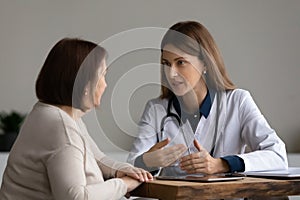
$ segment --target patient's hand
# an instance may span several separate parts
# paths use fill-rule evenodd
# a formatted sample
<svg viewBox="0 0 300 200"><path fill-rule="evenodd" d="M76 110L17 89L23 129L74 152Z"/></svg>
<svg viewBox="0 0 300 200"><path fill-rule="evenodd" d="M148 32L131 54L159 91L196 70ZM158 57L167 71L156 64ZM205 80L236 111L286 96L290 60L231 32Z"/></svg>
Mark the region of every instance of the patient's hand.
<svg viewBox="0 0 300 200"><path fill-rule="evenodd" d="M116 176L117 178L121 178L127 176L137 180L141 182L147 182L151 180L153 180L153 176L147 171L141 168L139 168L131 166L127 166L120 169L116 172Z"/></svg>

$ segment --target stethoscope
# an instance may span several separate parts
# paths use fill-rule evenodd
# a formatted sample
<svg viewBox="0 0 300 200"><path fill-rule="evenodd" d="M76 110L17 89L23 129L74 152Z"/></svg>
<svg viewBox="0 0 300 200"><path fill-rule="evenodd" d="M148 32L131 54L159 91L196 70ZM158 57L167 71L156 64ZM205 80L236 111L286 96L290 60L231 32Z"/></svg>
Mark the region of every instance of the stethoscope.
<svg viewBox="0 0 300 200"><path fill-rule="evenodd" d="M181 127L183 123L182 124L181 118L177 115L179 114L172 113L171 110L171 105L173 104L174 98L177 98L175 97L171 97L168 101L167 112L166 116L165 116L162 118L160 128L161 138L163 138L164 130L164 126L166 121L168 117L172 118L172 117L176 119L178 123L179 127Z"/></svg>
<svg viewBox="0 0 300 200"><path fill-rule="evenodd" d="M160 126L160 135L162 140L164 135L164 130L167 118L175 118L178 123L180 129L182 127L183 123L181 119L178 114L171 112L171 106L173 105L174 99L177 97L172 96L168 101L167 110L167 114L162 118ZM216 143L218 127L219 119L219 103L220 101L218 93L216 93L217 103L216 123L215 125L214 134L212 142L213 145L211 150L210 151L210 155L213 156L214 154ZM186 144L188 144L185 135L183 135L183 137L185 141ZM188 153L191 154L191 151L189 147L188 148ZM159 138L156 139L159 141Z"/></svg>

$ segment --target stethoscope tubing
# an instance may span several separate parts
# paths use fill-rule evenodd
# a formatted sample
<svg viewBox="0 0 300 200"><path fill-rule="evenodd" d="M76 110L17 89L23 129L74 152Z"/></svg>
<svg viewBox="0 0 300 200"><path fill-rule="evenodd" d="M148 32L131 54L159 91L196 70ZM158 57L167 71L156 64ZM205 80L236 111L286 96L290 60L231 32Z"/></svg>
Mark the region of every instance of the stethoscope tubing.
<svg viewBox="0 0 300 200"><path fill-rule="evenodd" d="M163 139L165 122L166 122L167 118L175 118L178 123L179 127L182 127L183 124L181 119L178 114L172 113L171 110L171 106L173 102L173 98L175 98L176 97L171 97L168 101L167 112L166 116L163 117L161 121L160 128L160 133L161 139ZM210 155L213 156L214 154L216 144L217 134L219 122L219 113L220 115L219 103L220 101L218 93L216 93L217 102L216 121L214 133L213 140L212 144L213 144L212 148L210 152ZM184 139L186 144L187 144L187 141L185 135L183 134ZM191 154L190 148L188 146L188 153ZM157 140L159 143L159 139L157 136Z"/></svg>

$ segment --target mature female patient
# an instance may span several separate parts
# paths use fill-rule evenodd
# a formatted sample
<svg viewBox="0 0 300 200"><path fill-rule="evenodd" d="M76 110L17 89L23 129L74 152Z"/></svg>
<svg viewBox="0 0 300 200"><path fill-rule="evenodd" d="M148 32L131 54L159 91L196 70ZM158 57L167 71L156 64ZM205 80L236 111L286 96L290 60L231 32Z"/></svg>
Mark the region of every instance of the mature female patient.
<svg viewBox="0 0 300 200"><path fill-rule="evenodd" d="M89 134L81 118L89 110L100 105L100 99L106 87L105 77L106 71L106 51L101 47L91 42L78 39L63 39L52 48L39 74L36 84L36 94L39 100L34 106L24 122L17 140L10 153L0 192L0 200L13 200L20 199L24 200L47 199L67 200L110 199L118 199L135 188L142 182L152 180L152 175L144 170L125 163L115 161L105 156L98 148Z"/></svg>
<svg viewBox="0 0 300 200"><path fill-rule="evenodd" d="M161 94L159 98L150 100L147 104L139 124L138 136L133 145L128 161L137 166L153 172L160 170L160 175L173 175L199 173L209 174L227 172L239 172L255 170L271 170L287 168L287 161L285 145L270 126L259 110L248 91L237 89L227 74L222 57L212 36L204 26L198 22L189 21L176 23L167 31L161 42ZM245 153L246 146L250 149L250 153Z"/></svg>

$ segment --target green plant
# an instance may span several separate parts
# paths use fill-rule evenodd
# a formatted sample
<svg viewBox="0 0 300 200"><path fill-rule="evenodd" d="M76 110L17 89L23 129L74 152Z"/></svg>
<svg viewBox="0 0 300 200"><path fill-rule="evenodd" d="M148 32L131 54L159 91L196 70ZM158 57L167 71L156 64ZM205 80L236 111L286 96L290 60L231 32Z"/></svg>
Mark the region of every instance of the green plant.
<svg viewBox="0 0 300 200"><path fill-rule="evenodd" d="M24 115L15 111L13 111L9 113L3 112L0 113L0 128L4 133L18 133L20 129L22 123L25 118L26 115Z"/></svg>

